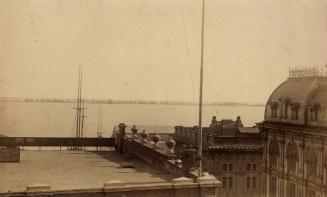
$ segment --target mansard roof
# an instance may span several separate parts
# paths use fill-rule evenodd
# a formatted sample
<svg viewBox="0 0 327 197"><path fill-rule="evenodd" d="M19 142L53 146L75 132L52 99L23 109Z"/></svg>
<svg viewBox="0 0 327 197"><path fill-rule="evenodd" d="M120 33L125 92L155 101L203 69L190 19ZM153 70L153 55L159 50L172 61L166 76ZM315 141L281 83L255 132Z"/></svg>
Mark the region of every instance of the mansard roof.
<svg viewBox="0 0 327 197"><path fill-rule="evenodd" d="M312 126L327 127L327 77L319 75L310 75L304 76L295 76L290 77L276 88L268 99L265 110L265 120L274 123L287 123L300 125L305 126Z"/></svg>

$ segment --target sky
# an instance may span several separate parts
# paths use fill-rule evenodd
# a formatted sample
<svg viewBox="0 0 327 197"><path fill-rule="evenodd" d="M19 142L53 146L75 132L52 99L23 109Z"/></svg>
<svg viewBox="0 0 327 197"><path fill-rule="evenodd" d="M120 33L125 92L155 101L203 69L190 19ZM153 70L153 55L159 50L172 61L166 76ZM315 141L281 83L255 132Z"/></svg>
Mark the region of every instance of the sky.
<svg viewBox="0 0 327 197"><path fill-rule="evenodd" d="M192 101L198 101L199 87L201 23L201 0L28 0L0 0L0 97L57 98L75 98L77 93L78 66L83 65L83 94L85 98L102 99ZM272 91L282 82L287 79L289 67L324 66L327 62L327 2L323 0L206 0L205 15L204 68L204 80L203 99L207 102L234 102L265 103Z"/></svg>

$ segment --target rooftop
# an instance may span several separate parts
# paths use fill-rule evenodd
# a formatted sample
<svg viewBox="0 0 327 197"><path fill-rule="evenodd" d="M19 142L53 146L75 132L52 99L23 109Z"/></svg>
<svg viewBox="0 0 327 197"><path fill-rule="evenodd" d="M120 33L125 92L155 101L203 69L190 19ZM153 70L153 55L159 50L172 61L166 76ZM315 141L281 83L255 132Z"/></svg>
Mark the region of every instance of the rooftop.
<svg viewBox="0 0 327 197"><path fill-rule="evenodd" d="M87 188L102 187L105 181L118 180L131 183L143 182L168 182L176 177L171 174L161 172L152 168L142 161L137 159L132 159L113 151L100 152L74 151L46 151L26 150L21 152L21 163L0 163L1 176L0 181L0 193L11 191L25 191L28 185L39 184L45 184L50 185L52 189L56 190L69 189ZM133 163L136 168L122 168L120 164L126 162Z"/></svg>

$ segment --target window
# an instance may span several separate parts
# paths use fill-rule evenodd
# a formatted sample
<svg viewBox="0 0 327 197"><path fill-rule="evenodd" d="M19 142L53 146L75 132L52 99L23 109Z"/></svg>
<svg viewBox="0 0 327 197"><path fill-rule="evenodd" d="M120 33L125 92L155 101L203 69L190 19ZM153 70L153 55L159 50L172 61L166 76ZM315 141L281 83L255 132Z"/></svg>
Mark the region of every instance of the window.
<svg viewBox="0 0 327 197"><path fill-rule="evenodd" d="M285 106L285 112L284 110L285 114L284 112L284 118L287 119L288 117L288 109L290 104L290 100L288 97L287 100L286 98L284 102Z"/></svg>
<svg viewBox="0 0 327 197"><path fill-rule="evenodd" d="M268 149L269 157L268 162L269 160L269 167L271 168L275 168L277 165L277 161L279 153L279 144L277 139L274 135L273 139L270 140L272 141L270 141Z"/></svg>
<svg viewBox="0 0 327 197"><path fill-rule="evenodd" d="M247 171L251 171L251 164L247 164Z"/></svg>
<svg viewBox="0 0 327 197"><path fill-rule="evenodd" d="M292 116L292 120L297 120L298 118L298 112L300 104L297 102L292 102L291 105Z"/></svg>
<svg viewBox="0 0 327 197"><path fill-rule="evenodd" d="M309 107L309 111L311 119L311 121L318 121L318 116L320 109L320 105L317 103L313 103L315 104L310 104Z"/></svg>
<svg viewBox="0 0 327 197"><path fill-rule="evenodd" d="M223 170L224 172L227 171L227 164L223 164Z"/></svg>
<svg viewBox="0 0 327 197"><path fill-rule="evenodd" d="M288 195L286 196L291 197L295 197L296 195L296 188L295 184L291 183L290 183L288 187Z"/></svg>
<svg viewBox="0 0 327 197"><path fill-rule="evenodd" d="M315 191L311 190L308 190L308 197L315 197L316 195L315 196Z"/></svg>
<svg viewBox="0 0 327 197"><path fill-rule="evenodd" d="M273 118L277 118L277 114L278 102L274 101L272 101L271 103L270 101L271 113L271 117Z"/></svg>
<svg viewBox="0 0 327 197"><path fill-rule="evenodd" d="M252 177L252 189L256 190L255 189L257 188L257 184L256 177Z"/></svg>
<svg viewBox="0 0 327 197"><path fill-rule="evenodd" d="M277 165L277 154L270 154L270 159L269 160L270 166L271 168L275 168Z"/></svg>
<svg viewBox="0 0 327 197"><path fill-rule="evenodd" d="M251 163L253 164L249 163L248 163L246 168L247 170L248 171L252 171L250 170L255 171L257 170L257 168L256 163Z"/></svg>
<svg viewBox="0 0 327 197"><path fill-rule="evenodd" d="M233 188L233 177L229 176L226 176L222 178L223 182L223 189L229 190Z"/></svg>
<svg viewBox="0 0 327 197"><path fill-rule="evenodd" d="M246 184L246 190L256 190L257 188L257 177L255 176L247 176L245 180L246 181L245 186Z"/></svg>
<svg viewBox="0 0 327 197"><path fill-rule="evenodd" d="M306 156L305 160L306 160L307 171L307 175L310 177L315 177L317 175L318 157L317 152L318 152L317 148L313 147L314 146L309 146L306 150L305 156Z"/></svg>
<svg viewBox="0 0 327 197"><path fill-rule="evenodd" d="M281 99L282 99L281 97L279 101L281 102L280 109L279 114L280 112L279 117L282 118L284 117L284 112L283 114L284 108L284 106Z"/></svg>
<svg viewBox="0 0 327 197"><path fill-rule="evenodd" d="M233 170L233 164L229 164L229 171L232 172Z"/></svg>
<svg viewBox="0 0 327 197"><path fill-rule="evenodd" d="M316 162L314 163L307 163L307 172L309 177L313 177L316 176L317 168L317 163Z"/></svg>
<svg viewBox="0 0 327 197"><path fill-rule="evenodd" d="M277 179L275 177L271 177L269 183L269 196L272 197L276 197L277 195L276 196L277 192Z"/></svg>
<svg viewBox="0 0 327 197"><path fill-rule="evenodd" d="M249 190L251 189L251 178L250 177L246 177L246 189Z"/></svg>
<svg viewBox="0 0 327 197"><path fill-rule="evenodd" d="M229 177L229 189L232 189L233 187L233 177Z"/></svg>
<svg viewBox="0 0 327 197"><path fill-rule="evenodd" d="M296 170L296 160L292 158L288 158L287 161L287 169L288 173L294 174Z"/></svg>
<svg viewBox="0 0 327 197"><path fill-rule="evenodd" d="M233 170L233 164L231 163L224 163L222 167L223 167L223 172L232 172Z"/></svg>
<svg viewBox="0 0 327 197"><path fill-rule="evenodd" d="M227 187L227 177L223 177L223 189L226 189Z"/></svg>
<svg viewBox="0 0 327 197"><path fill-rule="evenodd" d="M298 148L296 143L294 141L292 136L292 140L287 144L286 152L287 164L287 172L290 174L294 174L296 171L296 166L297 162L299 159Z"/></svg>

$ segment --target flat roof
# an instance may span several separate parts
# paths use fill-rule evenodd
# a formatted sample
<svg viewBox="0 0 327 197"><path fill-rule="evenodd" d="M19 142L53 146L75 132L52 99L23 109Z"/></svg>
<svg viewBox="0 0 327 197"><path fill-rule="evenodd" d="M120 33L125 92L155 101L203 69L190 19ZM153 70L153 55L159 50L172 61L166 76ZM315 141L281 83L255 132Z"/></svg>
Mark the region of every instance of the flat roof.
<svg viewBox="0 0 327 197"><path fill-rule="evenodd" d="M101 151L97 152L79 151L70 151L48 150L44 151L32 150L21 151L21 163L0 163L0 169L1 173L0 180L0 193L11 191L12 192L25 191L28 185L41 184L51 185L51 189L57 190L68 189L91 188L101 188L105 182L113 180L118 180L131 183L158 182L169 182L176 177L174 175L157 170L152 168L144 162L138 159L128 157L120 154L114 151ZM133 163L136 168L122 168L120 164L125 163Z"/></svg>

